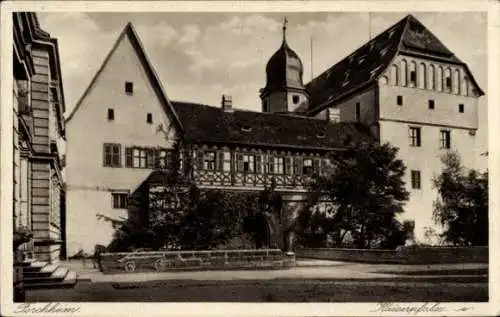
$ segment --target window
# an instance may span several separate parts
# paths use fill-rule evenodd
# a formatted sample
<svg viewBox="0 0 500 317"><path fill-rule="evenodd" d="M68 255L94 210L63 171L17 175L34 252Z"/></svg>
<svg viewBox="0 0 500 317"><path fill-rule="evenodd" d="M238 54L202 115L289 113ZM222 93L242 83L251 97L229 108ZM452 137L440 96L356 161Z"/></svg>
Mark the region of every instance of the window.
<svg viewBox="0 0 500 317"><path fill-rule="evenodd" d="M414 147L420 147L421 145L421 128L417 127L410 127L410 145Z"/></svg>
<svg viewBox="0 0 500 317"><path fill-rule="evenodd" d="M451 91L452 85L452 80L451 75L447 75L447 77L445 79L446 82L445 83L447 91Z"/></svg>
<svg viewBox="0 0 500 317"><path fill-rule="evenodd" d="M304 175L308 175L312 174L313 170L313 163L312 159L305 159L303 160L302 173Z"/></svg>
<svg viewBox="0 0 500 317"><path fill-rule="evenodd" d="M208 170L215 170L216 166L216 159L215 152L211 152L204 152L203 159L203 169Z"/></svg>
<svg viewBox="0 0 500 317"><path fill-rule="evenodd" d="M133 83L131 82L125 82L125 93L129 95L132 95L133 93Z"/></svg>
<svg viewBox="0 0 500 317"><path fill-rule="evenodd" d="M403 104L403 96L398 95L397 98L397 105L402 106Z"/></svg>
<svg viewBox="0 0 500 317"><path fill-rule="evenodd" d="M231 167L231 156L229 152L223 152L223 171L228 172L230 171Z"/></svg>
<svg viewBox="0 0 500 317"><path fill-rule="evenodd" d="M162 169L171 167L172 163L172 152L168 150L164 149L150 148L127 147L125 150L125 154L126 158L125 165L126 167L139 168L158 168Z"/></svg>
<svg viewBox="0 0 500 317"><path fill-rule="evenodd" d="M428 108L430 109L434 109L435 107L435 101L433 100L429 100L428 103Z"/></svg>
<svg viewBox="0 0 500 317"><path fill-rule="evenodd" d="M299 101L299 96L298 95L294 95L292 98L294 104L297 104Z"/></svg>
<svg viewBox="0 0 500 317"><path fill-rule="evenodd" d="M459 113L464 113L464 104L459 104L458 107Z"/></svg>
<svg viewBox="0 0 500 317"><path fill-rule="evenodd" d="M443 149L450 149L451 143L451 132L447 130L441 130L440 133L440 148Z"/></svg>
<svg viewBox="0 0 500 317"><path fill-rule="evenodd" d="M356 103L355 114L355 120L358 121L360 120L360 103L358 103L360 102Z"/></svg>
<svg viewBox="0 0 500 317"><path fill-rule="evenodd" d="M411 71L410 74L410 83L412 84L416 84L416 71Z"/></svg>
<svg viewBox="0 0 500 317"><path fill-rule="evenodd" d="M128 206L127 201L128 203L128 194L124 193L112 193L112 200L113 208L116 209L126 209Z"/></svg>
<svg viewBox="0 0 500 317"><path fill-rule="evenodd" d="M255 169L255 159L254 155L243 155L243 172L245 172L254 173Z"/></svg>
<svg viewBox="0 0 500 317"><path fill-rule="evenodd" d="M265 99L263 102L263 112L269 112L268 103L267 99L266 101Z"/></svg>
<svg viewBox="0 0 500 317"><path fill-rule="evenodd" d="M109 121L113 121L114 119L114 109L110 108L109 108L107 112L107 117Z"/></svg>
<svg viewBox="0 0 500 317"><path fill-rule="evenodd" d="M411 173L411 178L412 188L415 189L420 189L421 187L421 175L420 171L414 170L412 170Z"/></svg>
<svg viewBox="0 0 500 317"><path fill-rule="evenodd" d="M139 168L145 168L147 167L146 163L147 163L147 149L135 148L133 150L133 163L132 167Z"/></svg>
<svg viewBox="0 0 500 317"><path fill-rule="evenodd" d="M273 160L269 162L271 163L269 167L270 173L279 174L284 174L284 157L273 157Z"/></svg>
<svg viewBox="0 0 500 317"><path fill-rule="evenodd" d="M104 144L104 166L107 167L120 167L121 163L121 148L120 144Z"/></svg>
<svg viewBox="0 0 500 317"><path fill-rule="evenodd" d="M152 115L151 113L147 113L147 123L151 124L153 122Z"/></svg>

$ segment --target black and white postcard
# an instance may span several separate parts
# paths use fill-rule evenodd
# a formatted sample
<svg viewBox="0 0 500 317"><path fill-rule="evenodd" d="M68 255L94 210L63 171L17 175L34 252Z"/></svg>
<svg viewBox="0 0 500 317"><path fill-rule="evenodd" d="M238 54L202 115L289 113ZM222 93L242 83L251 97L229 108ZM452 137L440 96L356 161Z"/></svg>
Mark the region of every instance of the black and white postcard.
<svg viewBox="0 0 500 317"><path fill-rule="evenodd" d="M496 254L498 238L497 182L499 110L499 3L494 1L185 1L53 1L39 2L9 1L2 3L1 159L2 313L8 316L120 316L125 314L217 316L221 315L276 316L388 315L395 316L493 316L499 314Z"/></svg>

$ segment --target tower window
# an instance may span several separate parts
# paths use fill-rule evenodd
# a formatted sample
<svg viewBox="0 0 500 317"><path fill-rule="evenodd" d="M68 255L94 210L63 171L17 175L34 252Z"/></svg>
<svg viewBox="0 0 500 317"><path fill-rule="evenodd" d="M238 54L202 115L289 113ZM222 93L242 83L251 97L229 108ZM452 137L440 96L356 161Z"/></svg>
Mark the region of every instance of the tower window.
<svg viewBox="0 0 500 317"><path fill-rule="evenodd" d="M449 77L446 77L446 88L447 90L451 90L452 86L452 81L451 76L447 76Z"/></svg>
<svg viewBox="0 0 500 317"><path fill-rule="evenodd" d="M450 149L451 145L451 135L450 131L445 130L441 130L440 133L440 148L443 149Z"/></svg>
<svg viewBox="0 0 500 317"><path fill-rule="evenodd" d="M133 93L133 82L125 82L125 93L129 95L132 95Z"/></svg>
<svg viewBox="0 0 500 317"><path fill-rule="evenodd" d="M428 108L430 109L434 109L435 107L435 101L433 100L429 100L428 103Z"/></svg>
<svg viewBox="0 0 500 317"><path fill-rule="evenodd" d="M460 113L464 113L464 104L459 104L458 107L458 109Z"/></svg>
<svg viewBox="0 0 500 317"><path fill-rule="evenodd" d="M153 121L152 115L151 113L147 113L147 123L151 124Z"/></svg>
<svg viewBox="0 0 500 317"><path fill-rule="evenodd" d="M412 188L415 189L420 189L421 187L421 172L417 170L412 170L411 173L411 178Z"/></svg>
<svg viewBox="0 0 500 317"><path fill-rule="evenodd" d="M398 95L397 98L397 105L402 106L403 104L403 96Z"/></svg>
<svg viewBox="0 0 500 317"><path fill-rule="evenodd" d="M421 145L421 128L419 127L410 127L410 145L414 147L420 147Z"/></svg>
<svg viewBox="0 0 500 317"><path fill-rule="evenodd" d="M410 83L415 84L416 82L416 71L411 71L410 74Z"/></svg>
<svg viewBox="0 0 500 317"><path fill-rule="evenodd" d="M355 120L358 121L360 120L361 112L360 114L361 110L360 107L360 103L358 103L360 102L356 103L355 114Z"/></svg>
<svg viewBox="0 0 500 317"><path fill-rule="evenodd" d="M299 96L298 95L294 95L292 98L293 103L296 104L299 102Z"/></svg>
<svg viewBox="0 0 500 317"><path fill-rule="evenodd" d="M110 108L109 108L107 112L107 118L109 121L113 121L114 119L114 109Z"/></svg>
<svg viewBox="0 0 500 317"><path fill-rule="evenodd" d="M269 112L268 102L269 101L265 100L263 102L263 112Z"/></svg>

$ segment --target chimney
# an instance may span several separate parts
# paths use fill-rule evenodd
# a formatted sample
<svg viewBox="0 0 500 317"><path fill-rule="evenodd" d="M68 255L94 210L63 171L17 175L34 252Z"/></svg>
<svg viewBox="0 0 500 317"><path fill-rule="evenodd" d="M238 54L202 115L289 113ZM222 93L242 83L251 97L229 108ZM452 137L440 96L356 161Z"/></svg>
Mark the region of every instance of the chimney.
<svg viewBox="0 0 500 317"><path fill-rule="evenodd" d="M229 95L223 95L222 98L222 110L226 112L233 112L232 103L232 97Z"/></svg>

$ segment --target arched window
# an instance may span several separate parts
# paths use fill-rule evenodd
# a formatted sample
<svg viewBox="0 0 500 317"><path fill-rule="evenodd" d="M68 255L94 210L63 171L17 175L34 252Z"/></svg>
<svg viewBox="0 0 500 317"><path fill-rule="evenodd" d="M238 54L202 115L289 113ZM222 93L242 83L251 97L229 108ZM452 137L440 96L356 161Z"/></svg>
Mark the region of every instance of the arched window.
<svg viewBox="0 0 500 317"><path fill-rule="evenodd" d="M428 81L427 88L433 90L436 88L435 85L435 69L434 65L431 64L429 67L428 77Z"/></svg>
<svg viewBox="0 0 500 317"><path fill-rule="evenodd" d="M390 78L390 84L394 86L398 85L399 83L399 70L397 65L393 64L391 67Z"/></svg>
<svg viewBox="0 0 500 317"><path fill-rule="evenodd" d="M401 74L400 78L401 86L406 86L407 84L407 64L406 60L403 59L401 62Z"/></svg>
<svg viewBox="0 0 500 317"><path fill-rule="evenodd" d="M460 94L460 71L459 69L455 69L453 76L453 93L458 94Z"/></svg>
<svg viewBox="0 0 500 317"><path fill-rule="evenodd" d="M469 86L468 78L465 76L464 75L462 82L461 94L464 96L468 96Z"/></svg>
<svg viewBox="0 0 500 317"><path fill-rule="evenodd" d="M417 87L417 68L415 60L410 62L409 77L409 86L412 87Z"/></svg>
<svg viewBox="0 0 500 317"><path fill-rule="evenodd" d="M426 88L426 66L424 63L420 63L418 71L418 87L424 89Z"/></svg>
<svg viewBox="0 0 500 317"><path fill-rule="evenodd" d="M448 92L452 92L452 83L451 70L448 66L445 70L444 77L444 91Z"/></svg>
<svg viewBox="0 0 500 317"><path fill-rule="evenodd" d="M443 70L442 66L440 66L437 68L436 79L436 87L438 91L443 91Z"/></svg>

